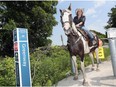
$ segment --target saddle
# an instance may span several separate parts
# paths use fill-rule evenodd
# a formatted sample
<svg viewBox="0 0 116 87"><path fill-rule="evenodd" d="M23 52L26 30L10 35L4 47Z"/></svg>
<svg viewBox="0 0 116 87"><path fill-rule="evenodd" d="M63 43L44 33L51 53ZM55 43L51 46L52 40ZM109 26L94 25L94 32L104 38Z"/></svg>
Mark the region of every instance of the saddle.
<svg viewBox="0 0 116 87"><path fill-rule="evenodd" d="M88 43L88 45L89 47L94 46L98 45L97 44L97 38L95 38L95 35L93 35L94 37L95 42L96 40L96 44L92 45L94 44L92 43L89 36L87 32L86 32L82 29L78 28L77 30L81 33L84 38ZM91 31L90 30L90 32L91 32ZM92 34L93 34L93 33L92 32Z"/></svg>

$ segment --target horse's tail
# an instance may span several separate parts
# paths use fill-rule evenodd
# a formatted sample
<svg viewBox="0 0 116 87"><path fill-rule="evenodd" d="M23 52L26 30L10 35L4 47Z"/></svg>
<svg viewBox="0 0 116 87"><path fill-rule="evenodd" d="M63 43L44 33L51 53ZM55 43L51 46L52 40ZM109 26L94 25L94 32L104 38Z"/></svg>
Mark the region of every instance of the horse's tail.
<svg viewBox="0 0 116 87"><path fill-rule="evenodd" d="M99 46L99 37L96 35L95 34L97 45L98 48Z"/></svg>

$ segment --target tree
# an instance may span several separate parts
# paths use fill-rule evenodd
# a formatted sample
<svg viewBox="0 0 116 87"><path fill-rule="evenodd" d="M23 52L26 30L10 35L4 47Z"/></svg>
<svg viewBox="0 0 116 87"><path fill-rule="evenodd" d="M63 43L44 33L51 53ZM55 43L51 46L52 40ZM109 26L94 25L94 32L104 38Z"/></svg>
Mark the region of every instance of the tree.
<svg viewBox="0 0 116 87"><path fill-rule="evenodd" d="M0 12L2 16L1 18L3 19L4 25L2 25L2 26L4 30L8 30L10 32L8 36L12 37L12 30L16 28L17 27L23 28L27 28L29 33L28 36L29 34L29 40L30 48L36 48L40 46L45 46L51 43L50 39L47 38L52 35L53 25L54 27L57 23L54 16L53 16L56 12L56 6L58 2L56 1L30 1L32 2L28 1L14 1L12 2L0 2ZM6 37L8 38L10 42L6 41L2 43L6 44L12 44L11 41L12 43L12 38ZM7 49L12 49L12 47L11 47ZM3 36L0 35L2 38ZM2 39L4 39L3 37Z"/></svg>
<svg viewBox="0 0 116 87"><path fill-rule="evenodd" d="M104 27L107 29L111 27L116 27L116 6L112 8L111 7L111 11L112 12L108 13L109 18L110 17L108 21L108 25Z"/></svg>

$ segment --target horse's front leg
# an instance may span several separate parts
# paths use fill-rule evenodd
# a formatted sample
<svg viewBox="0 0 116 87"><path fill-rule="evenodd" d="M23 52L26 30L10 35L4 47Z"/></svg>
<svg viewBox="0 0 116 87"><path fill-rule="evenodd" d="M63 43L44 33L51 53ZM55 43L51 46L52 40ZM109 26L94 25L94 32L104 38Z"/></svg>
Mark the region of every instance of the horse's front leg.
<svg viewBox="0 0 116 87"><path fill-rule="evenodd" d="M83 79L83 85L86 86L91 86L90 81L89 83L89 78L88 80L85 72L84 61L81 61L81 68L83 76L84 81Z"/></svg>
<svg viewBox="0 0 116 87"><path fill-rule="evenodd" d="M78 78L78 71L77 67L76 56L72 56L72 61L73 59L72 64L73 66L74 64L74 71L75 77L74 75L74 80L77 80Z"/></svg>

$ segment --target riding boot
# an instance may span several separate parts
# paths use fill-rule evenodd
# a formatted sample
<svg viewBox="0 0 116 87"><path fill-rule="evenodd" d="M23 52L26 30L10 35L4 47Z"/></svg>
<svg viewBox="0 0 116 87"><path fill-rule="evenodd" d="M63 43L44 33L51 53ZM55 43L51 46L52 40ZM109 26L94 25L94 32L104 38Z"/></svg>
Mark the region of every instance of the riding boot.
<svg viewBox="0 0 116 87"><path fill-rule="evenodd" d="M95 40L93 35L90 31L88 35L93 45L97 44L96 43L96 40Z"/></svg>
<svg viewBox="0 0 116 87"><path fill-rule="evenodd" d="M95 45L96 43L96 41L94 40L92 40L92 44Z"/></svg>

